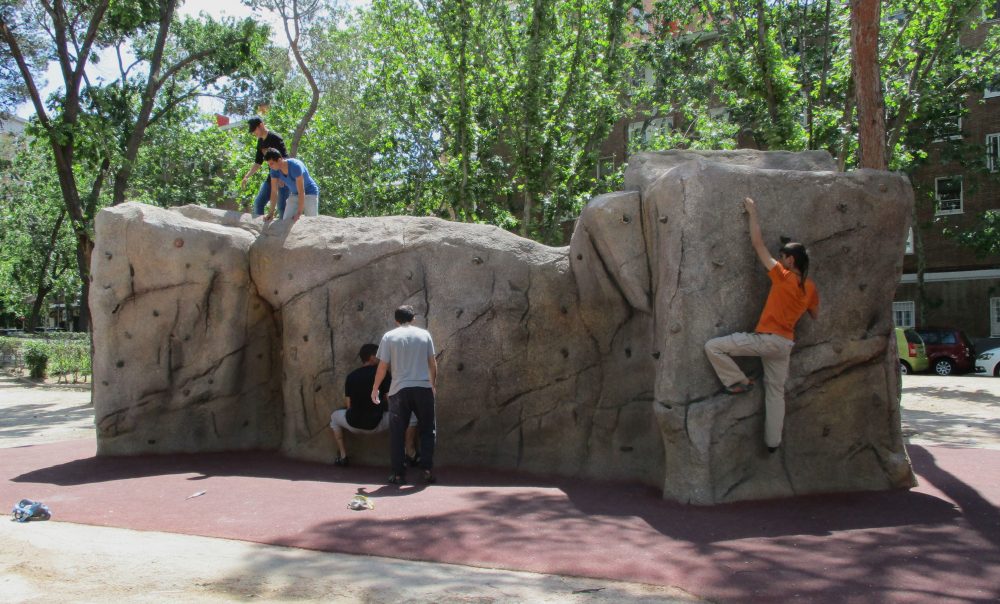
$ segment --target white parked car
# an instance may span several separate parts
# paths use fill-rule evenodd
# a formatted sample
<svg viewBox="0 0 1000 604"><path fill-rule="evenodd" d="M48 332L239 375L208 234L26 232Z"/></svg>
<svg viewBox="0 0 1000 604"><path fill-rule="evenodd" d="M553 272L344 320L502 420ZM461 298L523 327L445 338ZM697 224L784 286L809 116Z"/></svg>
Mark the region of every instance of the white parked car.
<svg viewBox="0 0 1000 604"><path fill-rule="evenodd" d="M975 373L989 375L1000 377L1000 348L993 348L978 355L975 360Z"/></svg>

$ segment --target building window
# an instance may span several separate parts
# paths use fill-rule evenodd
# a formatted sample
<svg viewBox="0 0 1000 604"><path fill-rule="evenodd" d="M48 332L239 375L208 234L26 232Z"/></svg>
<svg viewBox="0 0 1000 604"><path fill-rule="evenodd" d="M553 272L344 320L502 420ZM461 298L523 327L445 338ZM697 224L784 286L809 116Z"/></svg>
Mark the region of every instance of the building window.
<svg viewBox="0 0 1000 604"><path fill-rule="evenodd" d="M673 126L673 117L659 117L644 121L638 121L629 123L627 130L627 141L630 147L634 146L640 139L643 143L648 142L655 136L663 136L668 135Z"/></svg>
<svg viewBox="0 0 1000 604"><path fill-rule="evenodd" d="M913 301L904 301L900 302L893 302L893 316L896 327L906 328L910 328L914 327L915 323L914 319L915 315L915 306Z"/></svg>
<svg viewBox="0 0 1000 604"><path fill-rule="evenodd" d="M989 98L1000 96L1000 84L989 84L985 86L983 95L984 99Z"/></svg>
<svg viewBox="0 0 1000 604"><path fill-rule="evenodd" d="M987 20L996 20L1000 19L1000 0L995 0L989 3L984 10L985 12L985 16Z"/></svg>
<svg viewBox="0 0 1000 604"><path fill-rule="evenodd" d="M615 159L614 155L599 158L596 167L596 176L598 180L609 177L615 172Z"/></svg>
<svg viewBox="0 0 1000 604"><path fill-rule="evenodd" d="M669 134L673 125L673 121L672 117L658 117L650 120L646 132L646 141L655 136L665 136Z"/></svg>
<svg viewBox="0 0 1000 604"><path fill-rule="evenodd" d="M995 133L986 135L987 161L987 166L990 172L997 172L1000 168L1000 133Z"/></svg>
<svg viewBox="0 0 1000 604"><path fill-rule="evenodd" d="M990 303L991 333L991 337L1000 337L1000 298L991 298Z"/></svg>
<svg viewBox="0 0 1000 604"><path fill-rule="evenodd" d="M907 238L905 244L905 249L904 253L911 256L914 252L914 247L913 230L911 226L908 231Z"/></svg>
<svg viewBox="0 0 1000 604"><path fill-rule="evenodd" d="M709 108L709 117L715 120L726 121L731 121L731 113L728 107L723 106L721 107L717 107Z"/></svg>
<svg viewBox="0 0 1000 604"><path fill-rule="evenodd" d="M636 68L632 73L630 79L630 83L633 94L634 93L639 91L645 87L653 87L655 83L655 73L651 66L642 66Z"/></svg>
<svg viewBox="0 0 1000 604"><path fill-rule="evenodd" d="M941 142L949 140L955 140L963 138L962 131L963 120L962 117L962 107L955 107L954 111L942 117L940 122L933 124L932 127L934 134L933 142Z"/></svg>
<svg viewBox="0 0 1000 604"><path fill-rule="evenodd" d="M963 213L963 184L961 175L952 177L940 177L935 179L936 215L958 214Z"/></svg>
<svg viewBox="0 0 1000 604"><path fill-rule="evenodd" d="M643 132L643 128L645 123L644 121L636 121L628 124L627 129L627 144L630 146L634 145L636 141L638 141Z"/></svg>

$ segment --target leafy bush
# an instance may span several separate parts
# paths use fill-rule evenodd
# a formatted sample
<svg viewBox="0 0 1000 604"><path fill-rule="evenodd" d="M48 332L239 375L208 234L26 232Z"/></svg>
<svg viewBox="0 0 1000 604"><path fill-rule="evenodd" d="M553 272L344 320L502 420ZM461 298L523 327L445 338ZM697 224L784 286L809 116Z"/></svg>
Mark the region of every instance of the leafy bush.
<svg viewBox="0 0 1000 604"><path fill-rule="evenodd" d="M40 342L34 341L29 341L25 346L24 357L25 363L29 370L30 377L34 379L41 379L46 377L47 367L49 356L46 345Z"/></svg>
<svg viewBox="0 0 1000 604"><path fill-rule="evenodd" d="M41 336L47 339L57 341L72 341L89 342L89 334L86 332L46 332Z"/></svg>
<svg viewBox="0 0 1000 604"><path fill-rule="evenodd" d="M20 371L27 368L32 378L39 379L47 374L57 376L60 382L73 383L85 380L91 373L90 343L86 333L81 337L76 334L60 334L57 338L43 337L0 337L0 363L12 365Z"/></svg>

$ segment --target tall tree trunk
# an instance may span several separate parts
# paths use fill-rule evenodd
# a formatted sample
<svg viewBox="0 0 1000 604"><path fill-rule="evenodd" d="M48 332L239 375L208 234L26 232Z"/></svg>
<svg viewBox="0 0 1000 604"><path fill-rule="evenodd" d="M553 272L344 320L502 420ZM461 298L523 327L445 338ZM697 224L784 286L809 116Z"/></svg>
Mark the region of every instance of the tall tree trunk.
<svg viewBox="0 0 1000 604"><path fill-rule="evenodd" d="M461 177L458 195L458 204L463 213L463 219L468 222L474 220L474 213L470 199L468 188L470 169L470 146L469 125L470 115L468 92L468 36L471 25L471 19L464 0L459 0L460 23L459 25L460 33L458 76L459 92L459 105L458 144L460 156Z"/></svg>
<svg viewBox="0 0 1000 604"><path fill-rule="evenodd" d="M55 48L65 89L57 125L50 118L16 35L0 15L0 40L6 42L27 89L39 122L47 134L52 151L64 204L77 240L77 265L83 288L81 304L81 329L90 329L89 311L90 259L94 245L90 222L93 216L84 211L73 170L75 130L80 109L80 89L86 66L90 61L90 54L101 24L110 5L110 0L98 0L93 3L91 15L85 29L81 30L82 22L69 23L63 4L59 2L45 7L52 20L52 35L56 42ZM74 45L74 51L70 53L68 32L71 26L84 33L80 45Z"/></svg>
<svg viewBox="0 0 1000 604"><path fill-rule="evenodd" d="M843 172L846 170L846 162L851 139L847 134L850 130L855 108L854 81L852 76L848 81L848 88L844 100L844 106L841 118L841 131L845 133L841 141L841 147L837 157L837 163L838 171Z"/></svg>
<svg viewBox="0 0 1000 604"><path fill-rule="evenodd" d="M302 54L299 41L300 37L302 21L315 13L316 3L309 3L304 11L300 13L298 1L292 0L292 15L289 20L284 11L281 11L285 32L293 55L298 66L306 80L311 92L310 104L302 117L299 121L293 134L289 150L290 157L297 157L298 148L310 121L318 109L320 91L313 75L306 63ZM289 28L290 20L294 30L294 35Z"/></svg>
<svg viewBox="0 0 1000 604"><path fill-rule="evenodd" d="M89 329L90 321L88 300L90 280L90 260L94 244L91 228L92 215L86 213L77 188L77 184L72 171L72 141L69 146L59 145L54 136L50 136L51 144L56 162L56 167L64 202L76 240L77 267L82 286L81 299L81 331Z"/></svg>
<svg viewBox="0 0 1000 604"><path fill-rule="evenodd" d="M771 59L768 55L770 43L765 0L756 0L757 18L757 58L763 81L769 117L773 125L777 126L780 120L779 110L774 85L773 65Z"/></svg>
<svg viewBox="0 0 1000 604"><path fill-rule="evenodd" d="M91 283L90 267L92 254L94 247L94 241L88 237L85 242L78 239L77 251L76 249L78 269L83 277L81 287L80 310L80 331L89 331L91 323L89 300L89 294Z"/></svg>
<svg viewBox="0 0 1000 604"><path fill-rule="evenodd" d="M169 29L173 19L178 0L164 0L161 4L156 42L149 63L149 71L139 113L127 140L123 159L121 165L115 174L113 189L112 205L119 205L125 201L128 185L138 153L151 117L155 102L165 78L161 78L161 71ZM189 57L182 62L186 65L192 61ZM171 71L176 71L176 65Z"/></svg>
<svg viewBox="0 0 1000 604"><path fill-rule="evenodd" d="M827 96L827 84L830 67L831 56L830 49L832 41L830 29L831 21L831 0L826 0L824 15L824 19L823 48L822 53L823 59L821 72L819 97L818 101L821 106L825 103Z"/></svg>
<svg viewBox="0 0 1000 604"><path fill-rule="evenodd" d="M46 297L52 288L48 275L49 270L56 248L58 239L58 235L66 215L66 210L63 208L50 234L48 245L46 249L42 265L40 269L35 289L35 301L32 308L28 323L29 330L33 330L38 326L38 322L42 306Z"/></svg>
<svg viewBox="0 0 1000 604"><path fill-rule="evenodd" d="M302 56L297 43L293 43L292 48L294 57L310 88L311 92L310 104L305 113L300 120L293 134L289 151L290 157L296 157L299 145L303 137L308 125L318 108L320 92L314 77L305 62Z"/></svg>
<svg viewBox="0 0 1000 604"><path fill-rule="evenodd" d="M32 305L27 322L27 332L35 332L39 326L40 321L41 309L49 292L51 291L51 288L39 283L36 293L36 297Z"/></svg>
<svg viewBox="0 0 1000 604"><path fill-rule="evenodd" d="M606 83L613 83L621 68L621 60L619 52L623 39L626 11L625 0L613 0L608 11L608 28L606 50L603 63L605 67L602 77ZM595 120L597 126L590 134L585 148L588 152L596 150L607 136L610 129L611 116L608 111L603 111L600 119Z"/></svg>
<svg viewBox="0 0 1000 604"><path fill-rule="evenodd" d="M539 182L542 176L542 167L539 160L538 153L542 144L541 129L545 126L542 122L543 84L543 64L544 46L546 42L548 11L547 0L534 0L531 20L528 33L529 38L525 63L525 84L523 121L521 125L522 133L522 141L519 158L524 179L524 203L521 228L521 236L529 237L534 211L534 201L540 189Z"/></svg>
<svg viewBox="0 0 1000 604"><path fill-rule="evenodd" d="M885 130L884 94L882 89L878 56L878 45L880 10L880 0L851 0L851 28L852 70L854 77L858 118L860 167L881 170L887 170L887 150Z"/></svg>

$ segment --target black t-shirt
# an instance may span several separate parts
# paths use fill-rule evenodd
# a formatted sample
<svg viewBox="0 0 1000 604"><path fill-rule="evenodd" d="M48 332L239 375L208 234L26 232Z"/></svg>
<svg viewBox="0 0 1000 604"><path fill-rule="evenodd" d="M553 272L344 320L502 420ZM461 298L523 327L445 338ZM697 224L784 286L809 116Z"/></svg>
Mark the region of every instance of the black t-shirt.
<svg viewBox="0 0 1000 604"><path fill-rule="evenodd" d="M388 374L379 387L382 402L379 406L371 402L371 392L374 384L377 366L362 366L349 374L345 381L345 395L350 397L351 405L346 414L346 421L352 426L359 429L370 430L377 427L387 406L386 395L390 386L391 378Z"/></svg>
<svg viewBox="0 0 1000 604"><path fill-rule="evenodd" d="M284 141L281 137L272 131L268 131L267 137L257 140L255 164L264 165L264 160L263 155L265 150L269 148L273 148L279 151L284 158L288 157Z"/></svg>

